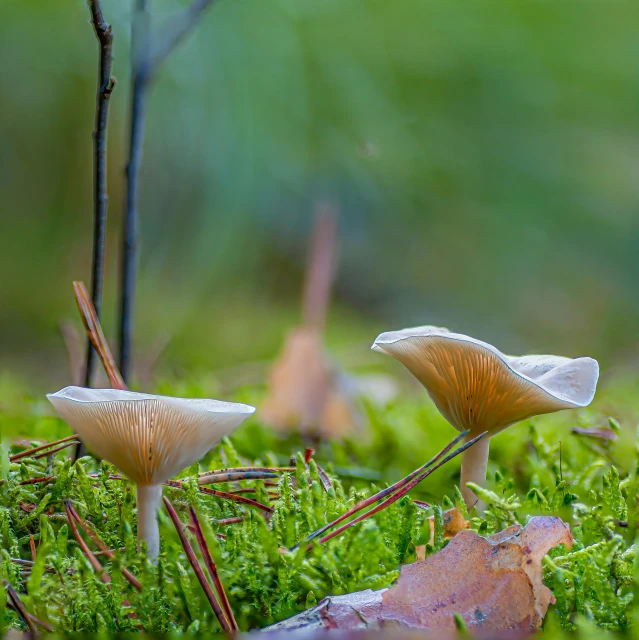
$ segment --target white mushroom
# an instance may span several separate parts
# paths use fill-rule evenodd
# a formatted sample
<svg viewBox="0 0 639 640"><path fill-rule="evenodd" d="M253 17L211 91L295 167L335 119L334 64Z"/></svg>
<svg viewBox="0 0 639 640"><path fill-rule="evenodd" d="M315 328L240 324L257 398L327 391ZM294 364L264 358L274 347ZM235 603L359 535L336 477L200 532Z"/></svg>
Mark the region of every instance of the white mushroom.
<svg viewBox="0 0 639 640"><path fill-rule="evenodd" d="M256 410L253 406L205 399L185 399L112 389L93 389L70 386L47 396L59 414L97 455L113 464L137 485L138 521L138 538L146 540L149 557L155 559L159 552L159 537L157 513L161 503L163 483L200 458Z"/></svg>
<svg viewBox="0 0 639 640"><path fill-rule="evenodd" d="M490 344L434 326L424 326L379 334L371 349L390 355L400 361L422 384L443 416L459 431L470 430L468 437L471 438L486 430L489 434L464 453L461 477L462 491L467 504L472 506L478 499L465 483L483 484L485 480L490 437L513 424L536 415L567 409L586 407L593 399L600 369L596 360L586 357L572 359L558 356L536 355L517 357L506 356Z"/></svg>

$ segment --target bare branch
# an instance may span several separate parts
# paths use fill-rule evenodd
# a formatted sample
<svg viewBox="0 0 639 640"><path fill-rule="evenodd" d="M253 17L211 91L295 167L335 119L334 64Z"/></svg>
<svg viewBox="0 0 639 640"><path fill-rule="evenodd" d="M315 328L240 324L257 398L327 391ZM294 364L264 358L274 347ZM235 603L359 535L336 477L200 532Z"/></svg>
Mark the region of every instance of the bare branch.
<svg viewBox="0 0 639 640"><path fill-rule="evenodd" d="M191 4L181 12L181 14L171 21L171 32L164 38L160 38L160 41L154 49L150 62L150 69L151 75L155 73L159 67L187 36L195 26L203 14L215 0L194 0Z"/></svg>
<svg viewBox="0 0 639 640"><path fill-rule="evenodd" d="M128 382L130 377L132 337L134 324L134 306L138 264L139 224L139 175L141 166L149 89L158 68L194 27L205 10L212 4L213 0L195 0L176 18L170 20L165 37L160 37L158 46L153 46L148 9L148 0L136 0L132 34L132 88L130 114L129 155L126 171L127 185L121 263L119 332L120 349L119 366L124 380Z"/></svg>
<svg viewBox="0 0 639 640"><path fill-rule="evenodd" d="M115 78L111 76L113 36L111 26L104 19L99 0L88 0L92 23L99 46L98 80L97 84L95 126L93 133L94 157L94 225L92 275L92 300L98 319L101 313L107 210L108 201L107 190L107 141L108 111L111 93L115 85ZM87 387L91 385L96 363L96 354L89 340L87 344L87 356L84 383Z"/></svg>

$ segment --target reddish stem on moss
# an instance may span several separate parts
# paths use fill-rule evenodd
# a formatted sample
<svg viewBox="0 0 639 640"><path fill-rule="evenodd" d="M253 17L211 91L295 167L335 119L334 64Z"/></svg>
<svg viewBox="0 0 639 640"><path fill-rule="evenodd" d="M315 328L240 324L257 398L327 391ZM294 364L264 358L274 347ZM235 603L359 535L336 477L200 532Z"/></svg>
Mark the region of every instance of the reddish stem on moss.
<svg viewBox="0 0 639 640"><path fill-rule="evenodd" d="M88 336L98 355L113 388L123 390L128 389L118 369L101 327L100 322L95 309L83 282L74 282L73 286L77 305Z"/></svg>
<svg viewBox="0 0 639 640"><path fill-rule="evenodd" d="M113 560L116 554L101 540L97 534L80 515L76 511L69 503L69 509L71 514L88 536L89 536L99 549L101 554L105 555L109 560ZM123 566L121 568L124 576L131 585L139 591L142 592L142 585L127 567Z"/></svg>
<svg viewBox="0 0 639 640"><path fill-rule="evenodd" d="M232 472L213 472L201 474L198 477L198 484L214 484L247 480L256 480L277 478L279 474L269 471L236 471Z"/></svg>
<svg viewBox="0 0 639 640"><path fill-rule="evenodd" d="M223 630L229 632L233 631L231 626L214 595L210 585L206 578L198 562L194 551L183 530L183 526L176 512L168 498L163 497L163 501L177 532L187 557L206 596Z"/></svg>
<svg viewBox="0 0 639 640"><path fill-rule="evenodd" d="M71 441L57 447L57 448L47 451L45 451L33 456L33 459L38 459L56 454L56 453L76 444L80 444L82 442L78 439Z"/></svg>
<svg viewBox="0 0 639 640"><path fill-rule="evenodd" d="M3 583L6 589L12 604L15 609L19 614L23 621L31 633L35 633L35 629L32 621L17 593L6 579L3 579Z"/></svg>
<svg viewBox="0 0 639 640"><path fill-rule="evenodd" d="M216 490L205 487L198 487L199 491L207 495L210 495L255 507L270 514L274 509L263 504L251 499L231 493ZM182 482L169 480L165 485L174 488L184 489Z"/></svg>
<svg viewBox="0 0 639 640"><path fill-rule="evenodd" d="M325 525L309 535L301 542L290 549L294 550L304 542L309 542L318 537L323 533L356 513L395 492L402 488L406 483L410 481L439 460L445 455L459 442L466 436L468 432L464 432L459 435L441 451L430 460L407 476L392 485L357 504L332 522Z"/></svg>
<svg viewBox="0 0 639 640"><path fill-rule="evenodd" d="M487 432L485 432L461 446L444 458L437 464L427 469L415 477L395 493L374 508L319 539L317 544L321 544L335 537L352 526L364 520L386 508L398 500L405 495L424 479L444 464L464 451L486 435ZM308 549L312 548L313 545L309 545ZM331 527L335 524L331 522Z"/></svg>
<svg viewBox="0 0 639 640"><path fill-rule="evenodd" d="M22 451L13 455L9 457L9 462L14 462L22 458L31 456L33 454L43 450L53 447L62 443L66 443L72 441L78 441L78 435L71 435L56 441L40 445L36 447Z"/></svg>
<svg viewBox="0 0 639 640"><path fill-rule="evenodd" d="M217 593L218 598L221 603L232 630L237 631L239 629L233 613L226 593L218 573L217 568L212 558L199 521L194 508L190 505L190 514L193 525L196 538L201 554Z"/></svg>
<svg viewBox="0 0 639 640"><path fill-rule="evenodd" d="M69 524L76 539L80 547L86 556L96 572L100 575L101 580L106 584L110 584L110 577L108 574L94 555L90 550L79 533L75 523L75 519L72 513L72 508L69 502L65 502L65 507Z"/></svg>

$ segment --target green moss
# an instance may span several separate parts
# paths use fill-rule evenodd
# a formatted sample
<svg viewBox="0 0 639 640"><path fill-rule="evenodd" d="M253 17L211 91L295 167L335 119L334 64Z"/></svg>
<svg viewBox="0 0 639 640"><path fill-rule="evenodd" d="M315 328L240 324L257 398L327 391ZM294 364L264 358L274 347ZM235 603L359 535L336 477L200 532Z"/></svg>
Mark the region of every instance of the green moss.
<svg viewBox="0 0 639 640"><path fill-rule="evenodd" d="M313 605L326 595L387 587L396 579L400 564L415 561L415 547L429 542L428 515L434 515L434 538L429 554L444 546L442 511L455 504L465 511L459 490L457 459L428 478L412 495L433 505L428 511L406 498L321 546L282 553L374 491L419 466L452 437L453 431L425 401L403 398L385 409L371 411L371 433L336 444L319 444L316 459L330 474L333 487L325 491L315 460L306 466L303 459L304 444L298 437L278 438L254 420L183 474L185 490L164 488L186 525L188 504L194 505L241 629L260 628ZM162 553L157 564L151 566L136 548L134 487L126 481L109 479L115 468L86 457L72 465L63 452L50 458L24 459L11 465L3 448L0 467L0 537L3 545L0 572L19 592L28 610L60 631L216 632L220 630L166 513L160 512ZM582 426L599 425L603 419L594 410L544 418L511 429L508 438L494 437L488 486L473 488L488 506L483 515L470 514L473 529L485 535L538 514L556 514L568 522L575 538L573 549L555 548L544 561L544 581L557 599L545 623L546 630L594 628L626 632L632 627L637 558L633 544L636 530L636 434L615 422L618 442L598 441L569 433L574 419ZM261 481L238 483L236 487L256 487L255 499L274 508L268 519L255 509L199 493L193 478L198 471L248 464L287 464L295 454L295 471L281 475L276 488ZM115 561L99 557L111 579L110 587L102 582L69 532L63 501L69 500L109 547L117 550ZM1 608L0 618L6 628L23 628L20 619L11 609ZM30 535L37 543L37 556L29 574L14 559L31 560ZM140 594L121 576L123 565L133 572L144 586ZM26 480L51 474L55 479L45 483L19 485ZM219 520L242 515L240 523L220 525ZM57 421L48 419L55 437L63 436ZM276 500L267 494L274 489L280 493Z"/></svg>

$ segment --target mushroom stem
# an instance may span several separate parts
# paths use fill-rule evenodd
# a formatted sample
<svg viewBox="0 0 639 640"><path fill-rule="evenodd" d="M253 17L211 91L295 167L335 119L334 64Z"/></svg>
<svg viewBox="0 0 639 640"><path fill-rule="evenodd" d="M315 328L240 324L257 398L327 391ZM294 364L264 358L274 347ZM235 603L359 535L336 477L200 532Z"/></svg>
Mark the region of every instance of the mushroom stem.
<svg viewBox="0 0 639 640"><path fill-rule="evenodd" d="M490 438L488 435L470 447L463 453L461 469L461 491L467 506L469 510L475 505L479 511L483 508L483 504L479 502L478 498L472 490L465 485L470 482L483 486L485 482L489 451L489 446Z"/></svg>
<svg viewBox="0 0 639 640"><path fill-rule="evenodd" d="M159 553L159 531L157 518L157 514L162 502L162 484L158 485L137 485L138 529L138 540L145 540L147 545L148 555L149 559L153 561L156 559Z"/></svg>

